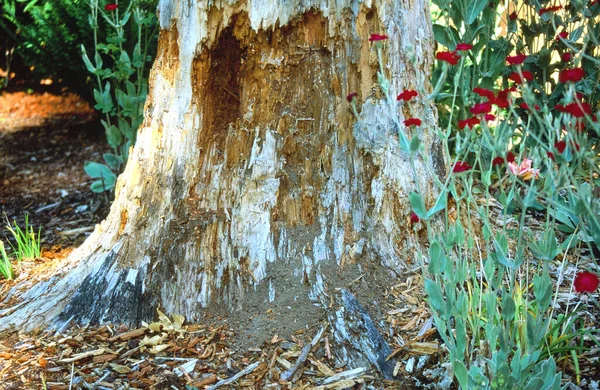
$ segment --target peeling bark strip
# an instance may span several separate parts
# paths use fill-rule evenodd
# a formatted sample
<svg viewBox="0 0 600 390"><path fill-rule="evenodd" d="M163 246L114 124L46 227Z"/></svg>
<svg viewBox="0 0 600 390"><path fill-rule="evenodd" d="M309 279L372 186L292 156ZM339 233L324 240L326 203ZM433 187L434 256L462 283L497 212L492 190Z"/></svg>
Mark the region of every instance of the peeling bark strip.
<svg viewBox="0 0 600 390"><path fill-rule="evenodd" d="M375 326L369 314L358 301L353 294L346 290L341 291L340 309L328 313L330 323L332 327L335 341L340 345L335 351L338 360L349 362L351 368L363 367L372 364L381 372L386 379L394 379L394 370L396 363L395 359L385 360L393 351Z"/></svg>
<svg viewBox="0 0 600 390"><path fill-rule="evenodd" d="M390 131L390 115L408 116L407 108L398 106L394 112L372 92L378 67L368 39L370 33L388 34L385 59L393 96L406 88L430 90L428 74L432 59L428 1L403 2L392 0L239 0L217 1L195 0L161 0L159 4L160 24L159 55L152 69L145 119L127 165L116 186L116 197L108 217L70 258L61 275L21 295L18 306L0 311L0 330L14 324L23 329L64 324L74 320L82 323L116 321L131 324L152 318L155 306L195 322L210 304L222 304L230 309L248 308L260 314L273 307L299 313L314 313L314 304L336 288L346 286L364 271L384 266L397 275L410 266L420 242L409 227L410 209L407 193L414 189L408 155L399 150L397 135ZM381 360L386 347L363 312L347 292L344 305L370 341L372 362L388 373L388 365ZM436 195L428 171L419 163L416 168L426 203L433 204ZM422 100L411 105L412 114L432 126L437 122L434 108ZM441 150L433 148L434 136L424 131L420 140L438 168L444 171ZM351 91L358 91L363 121L357 124L344 97Z"/></svg>

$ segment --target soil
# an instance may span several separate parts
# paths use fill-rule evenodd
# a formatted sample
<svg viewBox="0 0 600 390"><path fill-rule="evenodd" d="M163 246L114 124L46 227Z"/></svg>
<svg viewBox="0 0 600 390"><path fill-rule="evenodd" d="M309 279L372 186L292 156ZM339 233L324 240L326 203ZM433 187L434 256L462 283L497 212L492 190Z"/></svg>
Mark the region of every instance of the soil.
<svg viewBox="0 0 600 390"><path fill-rule="evenodd" d="M102 128L92 107L78 96L67 91L51 91L41 89L35 92L31 90L4 91L0 96L0 212L4 225L7 219L12 224L15 220L22 228L25 215L28 214L29 224L41 232L42 247L58 250L79 245L93 229L94 225L103 219L109 209L107 199L91 192L89 186L91 181L84 172L83 166L86 161L102 161L102 153L109 151L105 141ZM9 238L4 228L0 238L6 243Z"/></svg>

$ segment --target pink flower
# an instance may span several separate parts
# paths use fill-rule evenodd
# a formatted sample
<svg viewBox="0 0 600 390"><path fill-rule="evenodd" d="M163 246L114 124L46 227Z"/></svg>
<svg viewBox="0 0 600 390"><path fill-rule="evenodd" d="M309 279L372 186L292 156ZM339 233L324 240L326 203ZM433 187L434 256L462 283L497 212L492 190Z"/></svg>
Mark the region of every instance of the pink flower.
<svg viewBox="0 0 600 390"><path fill-rule="evenodd" d="M553 153L548 151L547 154L547 155L553 162L555 159L554 155Z"/></svg>
<svg viewBox="0 0 600 390"><path fill-rule="evenodd" d="M576 276L574 281L574 285L575 291L579 293L586 292L593 293L598 287L600 282L598 276L594 273L585 271L583 272L579 272Z"/></svg>
<svg viewBox="0 0 600 390"><path fill-rule="evenodd" d="M555 142L554 146L559 153L562 154L564 151L567 145L565 141L557 141L559 142Z"/></svg>
<svg viewBox="0 0 600 390"><path fill-rule="evenodd" d="M556 38L557 41L560 41L561 37L564 41L565 40L568 38L568 32L566 31L562 31L564 32L559 33Z"/></svg>
<svg viewBox="0 0 600 390"><path fill-rule="evenodd" d="M512 21L516 20L518 17L517 13L514 11L509 15L509 19Z"/></svg>
<svg viewBox="0 0 600 390"><path fill-rule="evenodd" d="M519 176L524 180L531 180L535 175L535 179L539 177L539 169L532 169L532 160L525 158L518 167L514 162L508 162L508 171L515 175Z"/></svg>
<svg viewBox="0 0 600 390"><path fill-rule="evenodd" d="M460 43L456 45L456 50L463 51L467 51L472 49L473 47L473 45L465 43Z"/></svg>
<svg viewBox="0 0 600 390"><path fill-rule="evenodd" d="M563 62L567 62L571 61L572 57L572 54L570 52L566 52L561 55L561 59Z"/></svg>
<svg viewBox="0 0 600 390"><path fill-rule="evenodd" d="M371 42L375 42L384 40L388 39L388 36L384 35L376 34L371 34L369 40Z"/></svg>
<svg viewBox="0 0 600 390"><path fill-rule="evenodd" d="M423 123L422 122L420 119L416 118L409 118L404 121L404 125L408 127L409 126L414 125L419 126Z"/></svg>
<svg viewBox="0 0 600 390"><path fill-rule="evenodd" d="M412 99L414 97L418 96L418 92L414 90L405 90L397 96L397 97L398 102L400 100L408 101Z"/></svg>
<svg viewBox="0 0 600 390"><path fill-rule="evenodd" d="M484 117L486 121L492 121L496 119L496 117L492 114L485 114L485 117Z"/></svg>
<svg viewBox="0 0 600 390"><path fill-rule="evenodd" d="M414 224L418 223L420 220L418 216L414 213L412 213L410 219L411 217L411 222Z"/></svg>
<svg viewBox="0 0 600 390"><path fill-rule="evenodd" d="M105 8L106 11L113 11L117 9L118 8L118 4L113 3L111 4L106 4L104 8Z"/></svg>
<svg viewBox="0 0 600 390"><path fill-rule="evenodd" d="M466 171L472 168L468 163L459 161L454 165L453 170L454 173L458 173Z"/></svg>
<svg viewBox="0 0 600 390"><path fill-rule="evenodd" d="M349 103L351 103L358 95L358 93L356 92L350 92L352 93L348 94L346 98Z"/></svg>
<svg viewBox="0 0 600 390"><path fill-rule="evenodd" d="M523 54L518 54L514 56L510 56L506 57L506 61L511 65L521 65L527 57L527 55Z"/></svg>

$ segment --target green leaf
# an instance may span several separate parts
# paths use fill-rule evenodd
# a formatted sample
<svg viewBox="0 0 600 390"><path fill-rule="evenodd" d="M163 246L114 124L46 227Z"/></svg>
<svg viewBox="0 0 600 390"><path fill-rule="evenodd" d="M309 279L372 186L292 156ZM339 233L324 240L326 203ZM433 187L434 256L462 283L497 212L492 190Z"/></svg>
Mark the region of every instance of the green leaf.
<svg viewBox="0 0 600 390"><path fill-rule="evenodd" d="M444 189L440 194L434 205L431 209L427 211L426 218L424 219L429 219L434 215L440 211L446 208L448 195L447 197L447 189Z"/></svg>
<svg viewBox="0 0 600 390"><path fill-rule="evenodd" d="M468 372L463 362L458 360L454 360L452 363L454 374L458 381L461 389L468 390L466 389L469 389L468 383L469 385L468 376Z"/></svg>
<svg viewBox="0 0 600 390"><path fill-rule="evenodd" d="M537 303L537 310L539 314L544 314L549 307L552 297L552 285L547 269L544 268L544 270L541 275L535 275L533 281L534 293Z"/></svg>
<svg viewBox="0 0 600 390"><path fill-rule="evenodd" d="M412 152L416 152L418 151L420 146L420 142L418 136L413 136L413 137L410 142L410 151Z"/></svg>
<svg viewBox="0 0 600 390"><path fill-rule="evenodd" d="M469 1L469 5L463 9L465 12L464 17L465 23L470 26L478 17L489 2L488 0L476 0L474 1Z"/></svg>
<svg viewBox="0 0 600 390"><path fill-rule="evenodd" d="M432 308L438 312L439 312L442 317L445 317L446 311L446 303L443 297L442 291L438 285L434 281L430 279L426 279L424 283L424 287L425 291L429 298L429 302Z"/></svg>
<svg viewBox="0 0 600 390"><path fill-rule="evenodd" d="M119 171L121 166L124 164L123 159L119 156L114 154L108 153L104 153L103 156L104 160L110 169L114 171Z"/></svg>
<svg viewBox="0 0 600 390"><path fill-rule="evenodd" d="M438 241L433 241L430 246L429 250L430 258L430 263L428 268L429 272L433 275L437 275L442 272L446 265L446 258L444 254L443 249Z"/></svg>
<svg viewBox="0 0 600 390"><path fill-rule="evenodd" d="M439 43L447 47L448 48L452 48L456 46L456 44L460 42L458 31L453 27L448 27L437 24L433 24L433 29L435 40Z"/></svg>
<svg viewBox="0 0 600 390"><path fill-rule="evenodd" d="M504 295L503 293L502 304L502 316L505 321L509 322L509 323L513 321L515 316L516 311L516 307L515 303L511 295L505 293Z"/></svg>
<svg viewBox="0 0 600 390"><path fill-rule="evenodd" d="M115 185L115 181L105 180L104 181L100 180L95 180L91 185L90 187L93 193L101 193L106 191L110 191Z"/></svg>
<svg viewBox="0 0 600 390"><path fill-rule="evenodd" d="M81 44L82 58L86 67L89 72L93 74L96 70L96 69L92 63L91 62L87 54L84 46L82 45Z"/></svg>
<svg viewBox="0 0 600 390"><path fill-rule="evenodd" d="M105 179L115 175L113 173L106 165L95 162L91 162L89 161L84 164L84 169L87 174L92 178L103 178Z"/></svg>
<svg viewBox="0 0 600 390"><path fill-rule="evenodd" d="M409 199L413 212L421 219L427 219L427 214L425 210L425 206L422 198L421 195L416 192L410 192L409 195Z"/></svg>

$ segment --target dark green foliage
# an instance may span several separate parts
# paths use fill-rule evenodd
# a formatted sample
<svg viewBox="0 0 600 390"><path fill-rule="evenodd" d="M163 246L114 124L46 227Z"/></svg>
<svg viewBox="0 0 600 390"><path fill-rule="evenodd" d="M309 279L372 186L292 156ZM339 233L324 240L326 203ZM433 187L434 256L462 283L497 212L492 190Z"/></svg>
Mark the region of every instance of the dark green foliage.
<svg viewBox="0 0 600 390"><path fill-rule="evenodd" d="M51 77L62 80L66 83L75 86L81 86L85 84L89 76L81 57L81 45L88 47L94 47L94 39L93 30L89 25L90 5L89 0L0 0L0 33L9 38L8 47L15 47L14 55L20 58L23 64L28 67L34 67L34 74L38 77ZM104 42L108 31L108 27L104 20L99 20L98 37L99 42ZM157 0L137 1L150 12L155 13ZM130 1L120 1L120 7L126 8ZM148 54L154 57L156 44L150 45L153 51ZM104 6L105 2L100 2L100 7Z"/></svg>

